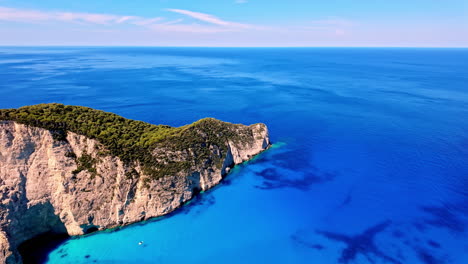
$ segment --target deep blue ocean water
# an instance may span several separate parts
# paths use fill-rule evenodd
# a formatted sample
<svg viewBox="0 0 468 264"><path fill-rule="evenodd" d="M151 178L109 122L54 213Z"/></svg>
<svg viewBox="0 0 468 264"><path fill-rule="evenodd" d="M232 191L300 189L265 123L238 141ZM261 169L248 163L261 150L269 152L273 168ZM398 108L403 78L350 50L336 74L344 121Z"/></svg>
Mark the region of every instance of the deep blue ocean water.
<svg viewBox="0 0 468 264"><path fill-rule="evenodd" d="M407 263L411 264L468 263L468 49L416 49L326 48L268 49L202 48L16 48L0 47L0 109L49 102L88 106L156 124L183 125L208 116L231 122L248 124L262 122L268 125L274 146L254 160L238 167L217 187L201 195L170 216L110 232L103 232L67 241L50 253L48 263L306 263L320 264L339 263Z"/></svg>

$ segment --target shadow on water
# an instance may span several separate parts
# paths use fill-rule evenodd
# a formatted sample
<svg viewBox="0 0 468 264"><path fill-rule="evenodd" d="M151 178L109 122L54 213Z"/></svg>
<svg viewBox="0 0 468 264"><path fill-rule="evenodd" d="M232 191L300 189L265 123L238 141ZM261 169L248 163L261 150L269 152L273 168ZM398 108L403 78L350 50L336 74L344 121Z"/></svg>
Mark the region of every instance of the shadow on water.
<svg viewBox="0 0 468 264"><path fill-rule="evenodd" d="M48 254L69 239L69 236L66 234L61 233L61 234L49 232L38 236L21 244L18 248L23 260L23 264L40 264L45 263L48 257Z"/></svg>
<svg viewBox="0 0 468 264"><path fill-rule="evenodd" d="M36 204L26 209L21 207L22 213L17 217L21 218L19 222L15 227L18 231L28 235L32 238L23 242L18 246L18 250L25 264L45 263L49 252L56 248L62 243L69 238L65 226L55 212L54 208L50 202L46 202L37 204ZM28 224L23 225L21 224L23 220ZM31 230L31 226L36 227Z"/></svg>
<svg viewBox="0 0 468 264"><path fill-rule="evenodd" d="M178 209L164 216L153 218L146 221L136 223L129 225L101 231L90 229L87 234L77 237L70 237L69 235L62 233L48 232L35 237L23 243L19 246L19 251L23 259L23 264L41 264L46 263L49 253L53 251L62 245L65 245L67 240L74 239L78 239L101 232L112 232L138 225L144 225L150 222L160 221L160 220L169 218L178 214L199 214L207 208L215 204L216 200L212 193L207 192L202 195L198 194L190 201ZM64 248L57 252L59 253L61 258L66 258L68 255ZM90 254L85 254L84 259L91 263L96 261L92 260ZM147 247L148 245L144 243L143 247Z"/></svg>

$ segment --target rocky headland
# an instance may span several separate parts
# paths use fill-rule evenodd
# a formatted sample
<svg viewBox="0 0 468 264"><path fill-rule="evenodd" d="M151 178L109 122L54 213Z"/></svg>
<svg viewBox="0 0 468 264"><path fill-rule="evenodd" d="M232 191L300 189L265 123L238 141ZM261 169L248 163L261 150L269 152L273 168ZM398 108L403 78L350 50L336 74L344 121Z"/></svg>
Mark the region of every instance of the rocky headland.
<svg viewBox="0 0 468 264"><path fill-rule="evenodd" d="M153 125L143 122L126 119L117 115L84 107L55 104L42 104L14 109L0 110L0 263L22 263L22 257L18 249L23 243L43 234L63 234L73 236L126 225L170 213L199 193L218 184L233 166L249 159L266 149L270 145L267 127L263 124L246 125L228 123L210 118L200 120L192 124L176 128L163 125Z"/></svg>

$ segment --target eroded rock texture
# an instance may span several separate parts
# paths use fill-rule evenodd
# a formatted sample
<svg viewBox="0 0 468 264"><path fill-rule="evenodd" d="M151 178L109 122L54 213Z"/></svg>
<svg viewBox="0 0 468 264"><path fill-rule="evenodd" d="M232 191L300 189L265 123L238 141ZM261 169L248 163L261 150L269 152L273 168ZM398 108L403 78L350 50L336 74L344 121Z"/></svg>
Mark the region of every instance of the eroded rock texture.
<svg viewBox="0 0 468 264"><path fill-rule="evenodd" d="M154 149L154 155L164 154L167 162L167 157L179 161L191 161L191 168L164 177L154 178L146 175L138 162L124 163L117 157L111 156L99 142L71 132L67 133L66 140L55 140L49 130L25 125L10 121L0 121L0 263L22 263L17 248L21 243L46 232L66 233L70 235L81 235L92 231L107 229L132 223L163 215L173 211L202 190L206 190L219 183L232 166L247 160L267 148L270 144L266 126L262 124L247 126L230 124L229 129L234 129L239 136L234 140L227 139L224 148L207 143L205 147L210 149L210 158L197 160L196 151L192 151L190 145L182 152L169 149ZM93 170L82 170L77 172L77 158L86 155L94 159ZM220 157L224 160L221 166L212 162Z"/></svg>

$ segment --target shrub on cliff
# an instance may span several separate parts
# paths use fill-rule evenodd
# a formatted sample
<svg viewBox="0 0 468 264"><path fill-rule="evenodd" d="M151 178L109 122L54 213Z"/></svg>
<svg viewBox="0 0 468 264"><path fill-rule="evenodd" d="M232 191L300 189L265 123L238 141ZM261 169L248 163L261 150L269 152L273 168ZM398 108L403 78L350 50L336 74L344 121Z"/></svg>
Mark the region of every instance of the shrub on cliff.
<svg viewBox="0 0 468 264"><path fill-rule="evenodd" d="M227 150L227 140L238 141L244 131L236 130L235 125L210 118L200 120L192 124L177 128L164 125L153 125L145 122L127 119L115 114L80 106L72 106L54 103L52 104L42 104L22 107L17 109L0 109L0 120L7 120L50 130L55 140L66 140L66 136L69 131L97 140L104 145L111 155L118 156L125 162L139 161L147 174L158 177L186 170L200 161L208 159L209 163L219 166ZM181 152L190 149L193 163L185 161L174 161L163 154L157 157L152 152L157 147L162 147ZM217 146L220 151L215 156L209 146Z"/></svg>

